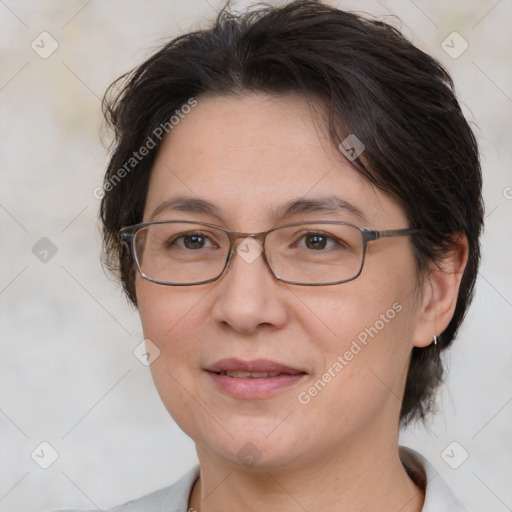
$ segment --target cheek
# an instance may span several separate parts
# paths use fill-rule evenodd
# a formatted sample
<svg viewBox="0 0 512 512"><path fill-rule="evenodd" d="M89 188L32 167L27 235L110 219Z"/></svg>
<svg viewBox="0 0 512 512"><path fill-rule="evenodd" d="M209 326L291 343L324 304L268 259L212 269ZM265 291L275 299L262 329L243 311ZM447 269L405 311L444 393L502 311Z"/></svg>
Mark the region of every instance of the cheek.
<svg viewBox="0 0 512 512"><path fill-rule="evenodd" d="M158 347L159 355L151 365L150 368L156 385L159 390L164 381L167 385L172 382L172 377L182 379L181 374L183 367L187 366L193 349L192 334L187 328L190 319L194 314L194 309L198 301L197 292L194 301L190 294L166 287L141 280L137 285L138 308L142 326L144 338L149 340Z"/></svg>
<svg viewBox="0 0 512 512"><path fill-rule="evenodd" d="M391 395L400 398L410 356L412 335L418 301L414 285L415 273L406 266L400 273L388 273L383 284L383 274L372 279L368 273L363 280L343 284L336 289L324 289L323 293L302 298L310 307L312 322L303 322L303 329L309 332L314 342L315 358L319 363L315 371L320 378L316 389L306 390L305 401L318 395L320 410L332 403L337 408L349 407L353 410L371 408ZM311 326L316 322L322 328L315 337ZM410 280L403 277L410 272Z"/></svg>
<svg viewBox="0 0 512 512"><path fill-rule="evenodd" d="M377 286L362 280L363 286L356 281L340 285L338 288L325 289L320 293L302 296L301 300L308 305L309 313L309 319L302 324L305 331L309 331L321 353L330 354L348 349L354 340L360 341L363 345L373 339L389 338L410 314L409 310L411 305L408 288L392 280L383 287L382 282ZM312 330L316 326L316 337Z"/></svg>
<svg viewBox="0 0 512 512"><path fill-rule="evenodd" d="M189 337L186 329L191 323L190 319L197 315L202 300L206 295L208 291L202 291L197 287L172 287L155 284L138 277L136 284L138 309L145 337L150 339L154 342L162 345L160 350L169 350L173 344L177 347L178 343L169 343L177 336L186 341Z"/></svg>
<svg viewBox="0 0 512 512"><path fill-rule="evenodd" d="M177 424L186 432L190 432L194 424L200 424L205 419L200 416L200 408L191 407L192 397L197 397L196 384L200 369L199 358L209 344L202 343L205 333L202 327L205 323L203 302L208 292L197 287L168 287L159 285L140 279L136 284L139 314L141 319L144 337L156 345L160 352L157 358L151 363L150 368L154 383L163 403Z"/></svg>

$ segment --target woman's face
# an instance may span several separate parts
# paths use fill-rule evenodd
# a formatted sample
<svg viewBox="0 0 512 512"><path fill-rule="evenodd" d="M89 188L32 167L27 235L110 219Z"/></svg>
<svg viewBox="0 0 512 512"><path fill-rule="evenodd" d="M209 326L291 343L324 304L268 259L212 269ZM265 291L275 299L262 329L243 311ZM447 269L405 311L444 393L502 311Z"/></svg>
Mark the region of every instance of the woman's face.
<svg viewBox="0 0 512 512"><path fill-rule="evenodd" d="M252 261L236 254L227 272L215 282L193 286L161 286L137 277L136 292L145 337L158 347L160 354L150 366L160 396L175 421L196 443L199 455L218 457L231 464L267 468L336 458L364 445L367 449L397 434L399 411L412 344L430 341L417 339L422 298L408 236L370 243L362 274L351 282L329 286L302 286L283 283L272 277L261 255ZM313 121L307 103L297 95L275 97L250 93L239 97L199 97L197 106L177 124L164 142L153 168L143 220L190 220L208 222L239 232L261 232L280 224L303 221L338 220L378 230L407 228L407 222L401 207L359 175L331 145L322 124ZM309 211L275 219L270 213L287 202L308 199L320 200L335 195L346 204L337 211ZM165 208L153 213L161 204L179 195L214 203L219 215ZM222 371L256 371L262 375L247 378L245 373L217 374ZM265 371L287 374L275 377L265 377Z"/></svg>

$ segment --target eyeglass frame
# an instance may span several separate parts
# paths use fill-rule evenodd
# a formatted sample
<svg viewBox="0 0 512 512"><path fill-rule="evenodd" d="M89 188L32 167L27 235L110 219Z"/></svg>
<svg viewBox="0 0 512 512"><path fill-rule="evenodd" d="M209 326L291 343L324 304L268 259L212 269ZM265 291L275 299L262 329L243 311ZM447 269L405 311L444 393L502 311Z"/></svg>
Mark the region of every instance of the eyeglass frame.
<svg viewBox="0 0 512 512"><path fill-rule="evenodd" d="M349 282L356 279L361 275L366 256L368 243L386 238L406 236L422 233L424 230L416 228L407 228L388 230L375 230L368 228L363 228L347 222L329 220L319 221L303 221L280 225L274 227L266 231L254 233L246 233L233 231L214 224L204 222L188 220L163 220L139 223L121 228L119 232L119 240L127 246L141 276L147 281L166 286L190 286L210 283L219 279L225 272L236 250L233 244L237 238L251 238L255 240L262 239L262 256L267 267L275 279L284 283L302 286L329 286ZM339 281L324 283L304 283L286 280L276 274L268 261L266 252L265 243L268 234L278 229L282 228L308 224L345 225L356 229L362 234L363 248L360 268L353 277ZM227 234L230 242L230 246L224 266L218 275L212 279L190 283L176 283L159 281L146 276L141 269L137 256L134 242L137 232L144 228L153 225L179 223L199 225L219 229Z"/></svg>

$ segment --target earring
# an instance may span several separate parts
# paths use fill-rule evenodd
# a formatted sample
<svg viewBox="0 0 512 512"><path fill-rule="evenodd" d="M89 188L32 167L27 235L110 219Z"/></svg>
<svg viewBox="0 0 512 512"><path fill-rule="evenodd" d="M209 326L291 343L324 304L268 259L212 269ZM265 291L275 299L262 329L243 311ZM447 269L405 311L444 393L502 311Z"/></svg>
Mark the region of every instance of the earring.
<svg viewBox="0 0 512 512"><path fill-rule="evenodd" d="M437 335L434 335L433 337L433 341L434 345L437 345Z"/></svg>

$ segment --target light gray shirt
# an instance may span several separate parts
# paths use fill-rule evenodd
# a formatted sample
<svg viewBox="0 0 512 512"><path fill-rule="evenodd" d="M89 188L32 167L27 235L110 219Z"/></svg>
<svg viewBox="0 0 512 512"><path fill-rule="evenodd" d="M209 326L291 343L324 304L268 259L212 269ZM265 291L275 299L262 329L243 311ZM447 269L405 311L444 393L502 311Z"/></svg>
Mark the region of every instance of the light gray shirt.
<svg viewBox="0 0 512 512"><path fill-rule="evenodd" d="M408 448L400 447L400 458L408 473L418 486L425 489L425 500L422 512L468 512L468 510L455 496L433 467L425 458L418 453ZM191 490L199 475L199 466L196 466L175 483L170 486L111 509L105 512L188 512L188 503ZM80 512L71 510L62 512Z"/></svg>

